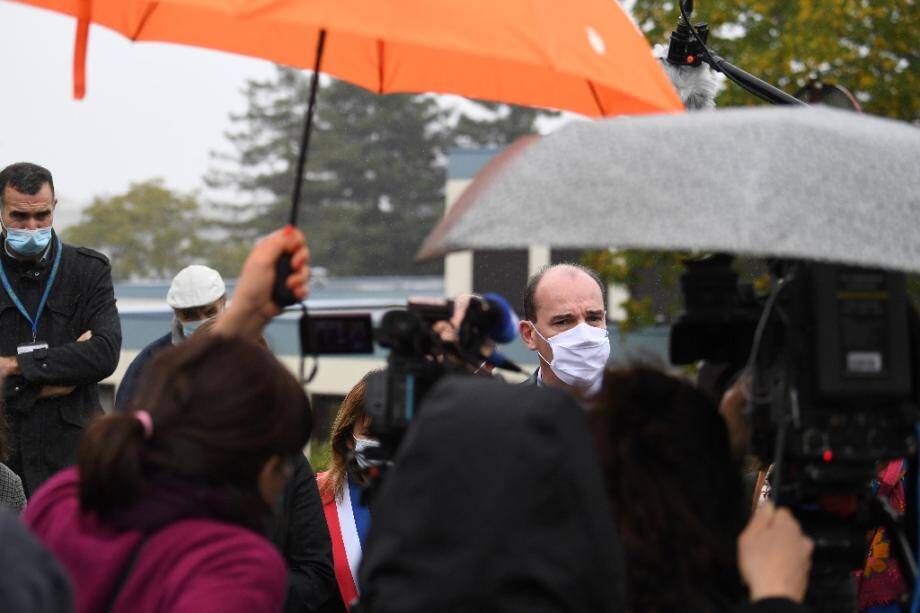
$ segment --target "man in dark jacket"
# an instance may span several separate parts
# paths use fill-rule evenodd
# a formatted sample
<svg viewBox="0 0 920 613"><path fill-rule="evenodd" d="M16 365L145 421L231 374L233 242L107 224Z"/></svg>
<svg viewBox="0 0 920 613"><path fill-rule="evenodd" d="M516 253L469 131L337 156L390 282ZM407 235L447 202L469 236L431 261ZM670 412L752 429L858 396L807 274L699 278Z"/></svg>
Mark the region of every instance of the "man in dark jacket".
<svg viewBox="0 0 920 613"><path fill-rule="evenodd" d="M0 171L0 219L3 225L0 265L0 372L14 443L8 466L21 476L27 496L56 471L72 464L79 438L88 421L102 412L96 383L115 371L120 351L121 330L115 303L109 262L105 256L89 249L64 245L52 230L55 201L51 172L31 163L17 163Z"/></svg>
<svg viewBox="0 0 920 613"><path fill-rule="evenodd" d="M543 269L529 279L522 299L524 316L519 325L519 331L522 341L537 354L540 364L528 383L561 390L580 398L591 396L599 389L602 374L610 353L606 314L606 288L596 272L578 264L559 264Z"/></svg>

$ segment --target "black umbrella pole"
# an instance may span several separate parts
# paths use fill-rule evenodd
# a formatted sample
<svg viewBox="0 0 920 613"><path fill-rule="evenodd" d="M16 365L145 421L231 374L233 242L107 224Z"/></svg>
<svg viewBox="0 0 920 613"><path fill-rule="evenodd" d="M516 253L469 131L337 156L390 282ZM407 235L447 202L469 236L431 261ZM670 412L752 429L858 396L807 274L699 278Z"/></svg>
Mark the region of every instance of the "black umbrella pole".
<svg viewBox="0 0 920 613"><path fill-rule="evenodd" d="M303 179L308 159L310 138L312 131L312 126L321 64L327 32L323 29L319 33L308 102L304 123L297 164L295 170L295 178L292 199L292 205L289 223L293 226L297 226L298 215Z"/></svg>
<svg viewBox="0 0 920 613"><path fill-rule="evenodd" d="M320 68L325 44L326 32L323 28L319 33L309 96L296 168L289 221L289 226L297 228L298 216L303 181L308 158L310 138L314 113ZM273 300L280 308L297 303L297 299L287 287L286 282L292 271L291 254L283 254L276 263L275 285L273 291Z"/></svg>

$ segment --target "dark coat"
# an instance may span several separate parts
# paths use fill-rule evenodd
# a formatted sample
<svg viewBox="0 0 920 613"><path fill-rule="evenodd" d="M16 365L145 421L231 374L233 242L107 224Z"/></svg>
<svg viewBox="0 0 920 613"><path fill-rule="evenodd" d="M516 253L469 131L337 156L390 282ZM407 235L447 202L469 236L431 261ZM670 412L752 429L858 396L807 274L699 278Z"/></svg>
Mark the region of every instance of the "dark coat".
<svg viewBox="0 0 920 613"><path fill-rule="evenodd" d="M301 455L295 461L293 473L282 493L281 512L272 530L272 540L281 552L289 571L289 587L285 608L285 613L331 613L344 610L338 590L333 569L332 548L314 472L306 458Z"/></svg>
<svg viewBox="0 0 920 613"><path fill-rule="evenodd" d="M73 611L73 597L71 587L66 576L52 555L43 548L28 531L17 516L0 506L0 567L3 571L0 575L0 605L3 611L16 611L36 613L68 613Z"/></svg>
<svg viewBox="0 0 920 613"><path fill-rule="evenodd" d="M84 428L94 416L101 413L97 383L116 369L121 345L121 329L115 302L109 262L102 254L86 248L63 245L61 262L46 305L39 322L37 340L47 342L51 347L19 356L22 375L8 377L4 382L3 392L14 439L12 453L8 464L22 479L26 494L30 495L39 485L56 472L73 463L77 444ZM51 268L58 242L55 234L52 250L44 261L27 265L11 259L0 244L0 258L11 284L28 312L34 317ZM17 345L33 341L30 324L16 307L7 292L0 288L0 356L17 356ZM75 390L66 396L38 399L39 393L44 385L76 386ZM87 329L92 332L92 340L75 342Z"/></svg>
<svg viewBox="0 0 920 613"><path fill-rule="evenodd" d="M121 380L117 392L114 407L115 411L127 411L140 385L142 372L157 354L173 346L172 339L172 333L168 333L145 347L132 361Z"/></svg>
<svg viewBox="0 0 920 613"><path fill-rule="evenodd" d="M469 377L443 379L429 394L374 502L374 515L359 574L362 613L442 611L517 612L569 611L618 612L623 610L624 578L620 547L583 411L568 394L550 389Z"/></svg>

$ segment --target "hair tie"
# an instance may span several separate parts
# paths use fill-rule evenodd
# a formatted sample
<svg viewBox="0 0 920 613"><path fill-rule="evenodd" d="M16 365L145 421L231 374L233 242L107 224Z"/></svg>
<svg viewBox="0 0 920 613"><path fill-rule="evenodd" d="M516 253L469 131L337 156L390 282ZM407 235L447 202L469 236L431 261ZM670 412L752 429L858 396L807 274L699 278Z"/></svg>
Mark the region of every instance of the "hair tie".
<svg viewBox="0 0 920 613"><path fill-rule="evenodd" d="M142 424L145 439L150 439L153 434L153 422L149 413L145 410L135 411L134 417Z"/></svg>

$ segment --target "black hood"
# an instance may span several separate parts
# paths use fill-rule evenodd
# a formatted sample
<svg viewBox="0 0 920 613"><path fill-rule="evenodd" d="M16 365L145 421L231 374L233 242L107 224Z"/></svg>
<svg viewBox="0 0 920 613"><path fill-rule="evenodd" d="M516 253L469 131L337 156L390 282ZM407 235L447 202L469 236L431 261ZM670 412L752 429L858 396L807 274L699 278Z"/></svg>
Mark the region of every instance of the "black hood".
<svg viewBox="0 0 920 613"><path fill-rule="evenodd" d="M567 394L544 388L469 377L444 379L431 391L415 424L407 436L374 504L372 525L359 574L363 612L468 611L622 611L622 557L583 410Z"/></svg>

